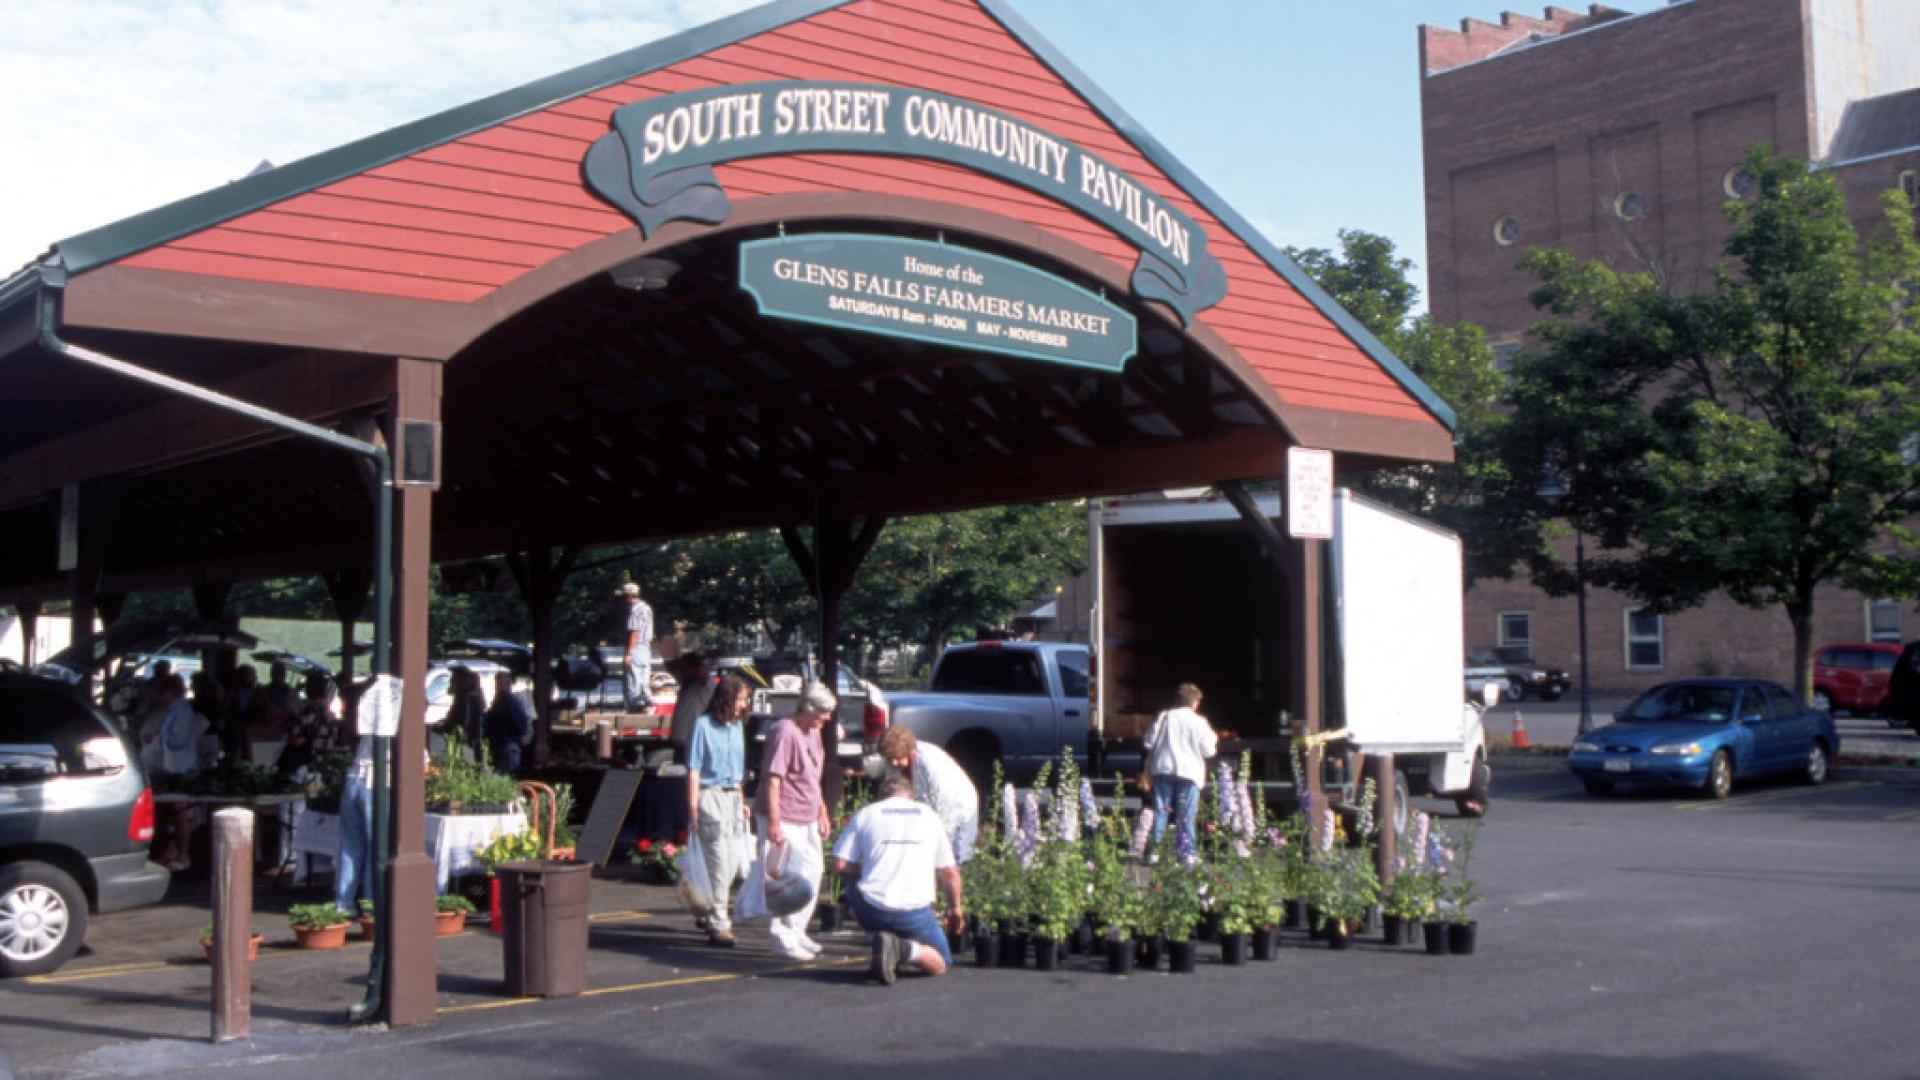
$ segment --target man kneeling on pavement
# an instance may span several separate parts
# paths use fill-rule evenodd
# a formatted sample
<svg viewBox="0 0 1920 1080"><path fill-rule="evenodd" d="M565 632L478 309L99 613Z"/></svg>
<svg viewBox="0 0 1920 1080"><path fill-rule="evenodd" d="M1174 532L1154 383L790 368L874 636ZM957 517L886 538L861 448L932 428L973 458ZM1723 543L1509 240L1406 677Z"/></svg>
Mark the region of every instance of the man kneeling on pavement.
<svg viewBox="0 0 1920 1080"><path fill-rule="evenodd" d="M936 880L948 896L947 925L957 934L963 925L961 879L950 841L937 813L914 800L912 778L893 773L880 785L880 800L859 811L833 848L833 872L854 884L849 893L851 909L862 927L873 933L872 977L891 986L901 966L932 976L942 975L953 962L945 936L932 911Z"/></svg>

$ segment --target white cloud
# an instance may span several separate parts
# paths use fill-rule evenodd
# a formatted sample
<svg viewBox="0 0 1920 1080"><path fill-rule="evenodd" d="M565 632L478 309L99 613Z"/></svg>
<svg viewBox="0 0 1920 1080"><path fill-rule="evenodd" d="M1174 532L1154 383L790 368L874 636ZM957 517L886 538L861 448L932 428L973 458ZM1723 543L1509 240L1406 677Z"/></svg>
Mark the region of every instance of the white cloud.
<svg viewBox="0 0 1920 1080"><path fill-rule="evenodd" d="M416 0L404 3L342 3L337 0L0 0L0 215L0 278L59 240L239 178L263 158L281 164L610 55L752 6L753 0Z"/></svg>

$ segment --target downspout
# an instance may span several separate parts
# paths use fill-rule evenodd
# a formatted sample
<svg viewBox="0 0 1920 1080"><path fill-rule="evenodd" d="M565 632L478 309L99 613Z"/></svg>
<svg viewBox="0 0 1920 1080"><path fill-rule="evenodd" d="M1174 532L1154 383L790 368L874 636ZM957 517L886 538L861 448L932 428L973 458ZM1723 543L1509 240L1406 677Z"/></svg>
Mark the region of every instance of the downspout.
<svg viewBox="0 0 1920 1080"><path fill-rule="evenodd" d="M393 472L388 453L375 443L356 439L61 339L58 334L60 303L67 277L65 268L49 262L40 267L41 286L37 294L38 344L52 354L98 370L102 370L244 417L295 436L324 443L372 462L380 490L374 499L375 520L374 555L375 614L374 647L371 663L372 673L391 675L391 559ZM366 996L349 1014L354 1021L366 1021L379 1011L383 990L386 943L392 922L386 909L386 865L389 859L389 767L392 738L383 736L375 739L373 807L374 867L373 888L377 934L371 956Z"/></svg>

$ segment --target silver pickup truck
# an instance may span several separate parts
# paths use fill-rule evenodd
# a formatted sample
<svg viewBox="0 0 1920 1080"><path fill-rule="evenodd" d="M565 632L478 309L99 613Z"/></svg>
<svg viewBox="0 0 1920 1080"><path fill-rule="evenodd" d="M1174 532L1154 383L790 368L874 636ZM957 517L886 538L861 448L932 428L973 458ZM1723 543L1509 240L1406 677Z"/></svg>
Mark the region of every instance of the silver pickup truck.
<svg viewBox="0 0 1920 1080"><path fill-rule="evenodd" d="M937 658L928 693L896 695L890 699L890 719L911 729L919 739L944 747L982 789L996 759L1002 762L1009 780L1025 783L1046 759L1056 758L1065 746L1084 760L1087 749L1089 670L1089 649L1081 644L1021 641L985 641L952 645Z"/></svg>

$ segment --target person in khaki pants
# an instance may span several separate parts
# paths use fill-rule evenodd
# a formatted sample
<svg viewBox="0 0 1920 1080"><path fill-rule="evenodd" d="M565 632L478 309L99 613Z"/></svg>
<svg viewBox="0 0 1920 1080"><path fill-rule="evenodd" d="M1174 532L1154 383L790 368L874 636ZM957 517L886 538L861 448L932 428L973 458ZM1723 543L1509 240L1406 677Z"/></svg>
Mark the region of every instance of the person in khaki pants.
<svg viewBox="0 0 1920 1080"><path fill-rule="evenodd" d="M822 868L822 843L831 833L830 817L819 792L825 755L819 729L833 718L838 699L822 684L811 683L804 688L800 705L794 715L775 724L767 736L762 758L761 781L754 812L762 840L762 860L772 845L789 843L804 865ZM806 933L817 897L817 893L798 911L770 919L773 955L787 960L808 960L818 955L822 947Z"/></svg>
<svg viewBox="0 0 1920 1080"><path fill-rule="evenodd" d="M744 765L743 722L751 706L752 690L738 674L725 677L714 691L706 713L695 719L687 748L687 775L690 818L695 824L712 897L712 907L704 916L710 943L723 947L734 946L728 897L744 853L749 812L741 794Z"/></svg>

